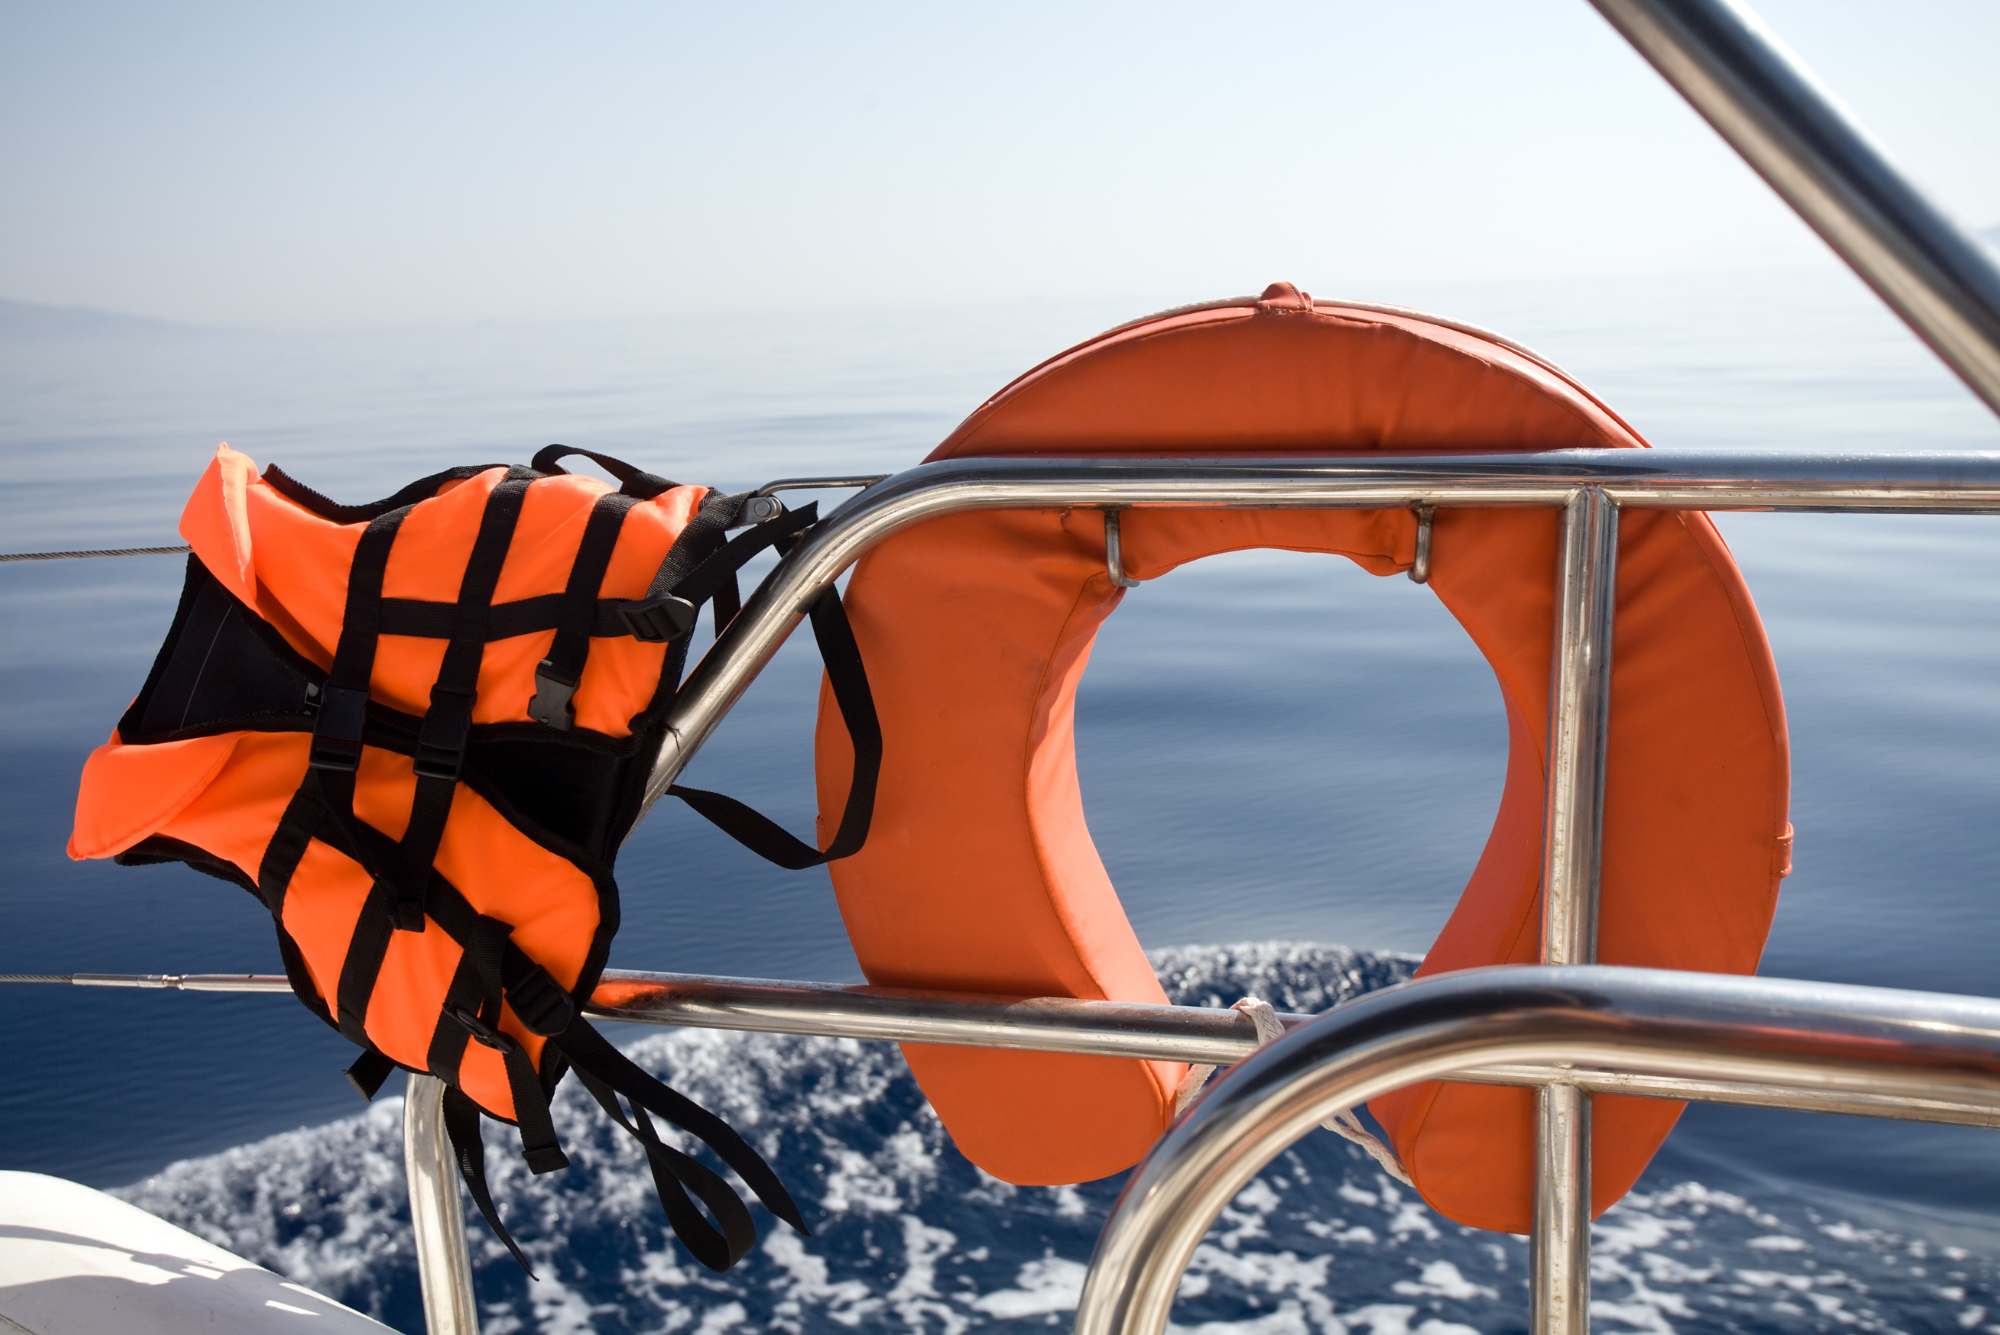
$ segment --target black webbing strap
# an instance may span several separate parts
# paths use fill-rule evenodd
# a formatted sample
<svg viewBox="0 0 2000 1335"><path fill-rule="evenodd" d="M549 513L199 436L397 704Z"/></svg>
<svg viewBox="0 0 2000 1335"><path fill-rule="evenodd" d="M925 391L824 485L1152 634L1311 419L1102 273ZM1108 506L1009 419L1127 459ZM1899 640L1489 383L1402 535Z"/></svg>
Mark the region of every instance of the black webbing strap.
<svg viewBox="0 0 2000 1335"><path fill-rule="evenodd" d="M851 855L864 845L871 822L882 756L882 734L860 653L836 589L830 585L813 604L810 617L832 689L854 750L854 768L841 821L829 846L822 851L804 842L743 803L722 794L675 785L667 790L749 849L782 867L798 871Z"/></svg>
<svg viewBox="0 0 2000 1335"><path fill-rule="evenodd" d="M471 1031L453 1017L455 1011L462 1007L479 1008L483 999L478 971L471 949L464 949L449 985L433 1030L426 1057L426 1069L448 1084L458 1085L464 1054L472 1038Z"/></svg>
<svg viewBox="0 0 2000 1335"><path fill-rule="evenodd" d="M497 1237L531 1279L536 1277L523 1252L502 1222L492 1200L486 1175L480 1108L459 1090L448 1086L443 1092L442 1105L443 1121L461 1176L482 1216Z"/></svg>
<svg viewBox="0 0 2000 1335"><path fill-rule="evenodd" d="M728 1167L734 1170L773 1214L807 1237L811 1235L791 1197L761 1156L725 1122L637 1067L578 1014L562 1033L551 1038L581 1077L586 1073L636 1104L708 1144Z"/></svg>
<svg viewBox="0 0 2000 1335"><path fill-rule="evenodd" d="M609 493L599 498L592 507L562 599L556 633L547 657L538 664L535 676L537 690L526 710L533 720L561 730L570 730L574 719L573 697L584 671L597 618L598 597L627 514L636 502L623 493Z"/></svg>
<svg viewBox="0 0 2000 1335"><path fill-rule="evenodd" d="M394 1062L375 1048L370 1047L344 1071L344 1075L366 1102L371 1102L387 1078L396 1068Z"/></svg>
<svg viewBox="0 0 2000 1335"><path fill-rule="evenodd" d="M290 800L261 858L257 881L259 893L275 918L282 922L285 898L291 880L311 840L318 832L329 814L314 770L309 768L305 779Z"/></svg>
<svg viewBox="0 0 2000 1335"><path fill-rule="evenodd" d="M729 496L711 488L697 508L696 513L671 544L645 595L620 609L620 616L636 639L651 643L671 643L691 633L699 603L677 596L673 591L682 578L723 544L728 528L736 522L744 497Z"/></svg>
<svg viewBox="0 0 2000 1335"><path fill-rule="evenodd" d="M386 564L398 529L412 507L404 507L384 514L371 521L361 536L349 572L341 634L325 684L309 696L318 708L309 763L314 770L352 775L360 760L370 684L380 631L380 609Z"/></svg>
<svg viewBox="0 0 2000 1335"><path fill-rule="evenodd" d="M741 601L734 593L736 572L753 556L764 549L789 543L796 535L817 522L817 505L815 501L799 509L784 511L774 518L755 525L724 543L671 586L672 592L696 604L729 590L736 601Z"/></svg>
<svg viewBox="0 0 2000 1335"><path fill-rule="evenodd" d="M724 631L734 620L741 610L741 595L736 572L731 570L711 598L711 609L714 635L718 640Z"/></svg>
<svg viewBox="0 0 2000 1335"><path fill-rule="evenodd" d="M381 634L449 640L456 626L456 603L392 598L383 598L381 608ZM486 633L489 642L558 629L562 619L563 593L553 593L493 604ZM621 614L634 600L618 598L598 598L595 603L591 634L594 639L629 636L633 633ZM719 603L726 596L726 588L715 596Z"/></svg>
<svg viewBox="0 0 2000 1335"><path fill-rule="evenodd" d="M816 502L753 526L726 542L720 537L739 512L744 496L725 497L713 492L671 547L645 596L622 607L620 614L637 640L655 643L675 641L691 633L700 605L726 588L732 603L739 602L735 581L736 571L758 552L787 541L817 520ZM717 633L728 620L717 607Z"/></svg>
<svg viewBox="0 0 2000 1335"><path fill-rule="evenodd" d="M343 841L374 881L345 956L332 1014L344 1037L365 1048L371 1045L365 1031L366 1009L389 942L386 914L392 895L388 881L389 865L354 835L360 824L353 812L354 786L366 725L370 682L379 636L379 611L386 564L398 530L412 506L405 506L372 519L360 538L349 573L341 634L326 681L314 695L317 711L306 775L260 864L260 892L280 915L285 889L309 839L331 821L349 836Z"/></svg>
<svg viewBox="0 0 2000 1335"><path fill-rule="evenodd" d="M502 970L512 928L505 922L482 915L478 919L443 1007L438 1030L434 1032L430 1058L436 1062L446 1044L441 1036L449 1020L467 1036L500 1053L508 1079L525 1160L536 1175L565 1168L569 1162L559 1145L549 1111L548 1095L520 1042L499 1028L502 1000ZM433 1067L434 1072L456 1083L464 1042L448 1058L449 1076ZM469 974L473 985L469 990L462 984Z"/></svg>
<svg viewBox="0 0 2000 1335"><path fill-rule="evenodd" d="M677 486L674 482L637 468L613 457L583 449L553 444L540 449L533 457L530 465L537 473L562 475L567 473L557 462L562 458L576 456L589 458L620 481L622 494L636 500L648 500Z"/></svg>
<svg viewBox="0 0 2000 1335"><path fill-rule="evenodd" d="M703 1140L754 1189L773 1213L805 1232L795 1205L761 1157L726 1124L633 1065L582 1019L569 995L512 940L507 924L479 914L449 880L437 875L431 885L430 916L467 948L444 1008L455 1025L441 1021L432 1041L433 1072L455 1082L457 1055L448 1076L435 1059L449 1047L445 1035L451 1031L488 1041L487 1027L496 1031L499 1011L495 979L518 1020L532 1032L548 1037L552 1046L543 1063L566 1058L605 1110L642 1144L670 1225L704 1266L721 1271L738 1261L755 1243L754 1222L723 1178L660 1140L647 1115L648 1110ZM529 1166L538 1173L535 1144L541 1135L538 1119L547 1117L538 1082L530 1092L516 1077L510 1061L510 1082ZM483 1182L483 1157L459 1153L461 1166L477 1202ZM507 1235L489 1201L480 1208L503 1242ZM688 1198L689 1191L704 1204L720 1227L711 1225ZM522 1052L511 1036L495 1032L504 1051ZM620 1092L633 1104L629 1119L616 1100ZM530 1079L533 1072L522 1053L517 1068ZM476 1125L477 1105L467 1100Z"/></svg>
<svg viewBox="0 0 2000 1335"><path fill-rule="evenodd" d="M330 819L317 779L317 772L309 768L305 778L288 803L259 863L257 889L272 915L287 979L297 998L322 1019L335 1024L333 1013L319 993L302 953L284 923L284 905L289 885L310 842ZM347 1073L350 1080L370 1101L388 1072L375 1076L372 1065L362 1067L373 1047Z"/></svg>
<svg viewBox="0 0 2000 1335"><path fill-rule="evenodd" d="M358 915L343 961L337 986L335 1013L339 1031L353 1043L365 1046L371 1042L365 1031L366 1014L393 932L391 915L395 892L388 877L375 879Z"/></svg>
<svg viewBox="0 0 2000 1335"><path fill-rule="evenodd" d="M589 1071L577 1068L577 1076L607 1114L637 1140L646 1155L659 1200L673 1232L702 1265L715 1272L727 1271L756 1244L756 1230L747 1208L723 1179L705 1166L662 1142L645 1108L634 1102L630 1119L620 1106L617 1092ZM688 1195L689 1188L706 1205L720 1229L705 1220Z"/></svg>
<svg viewBox="0 0 2000 1335"><path fill-rule="evenodd" d="M352 813L353 774L311 767L289 803L259 865L258 891L274 914L288 978L295 993L310 1009L337 1026L345 1038L367 1049L373 1046L365 1031L366 1010L392 934L387 912L393 896L388 878L376 870L393 864L396 845ZM289 885L309 841L319 838L363 867L374 878L345 953L332 1007L320 999L302 956L283 924L283 908ZM348 1077L366 1092L361 1078L351 1069Z"/></svg>
<svg viewBox="0 0 2000 1335"><path fill-rule="evenodd" d="M460 585L454 634L448 643L420 726L414 762L416 789L396 868L393 922L397 930L424 931L424 900L437 850L449 816L469 736L490 607L533 472L516 467L490 491Z"/></svg>
<svg viewBox="0 0 2000 1335"><path fill-rule="evenodd" d="M430 888L429 914L466 953L460 967L474 969L478 988L455 1000L493 998L497 1007L498 994L503 992L524 1027L545 1038L563 1032L574 1014L574 1004L564 990L512 941L510 926L481 914L447 878L434 872ZM481 930L499 930L498 993L488 990L492 977L489 952L496 947L490 942L478 950Z"/></svg>
<svg viewBox="0 0 2000 1335"><path fill-rule="evenodd" d="M331 1009L320 996L302 952L282 921L277 921L275 927L280 953L288 982L298 999L319 1018L330 1024L335 1023Z"/></svg>

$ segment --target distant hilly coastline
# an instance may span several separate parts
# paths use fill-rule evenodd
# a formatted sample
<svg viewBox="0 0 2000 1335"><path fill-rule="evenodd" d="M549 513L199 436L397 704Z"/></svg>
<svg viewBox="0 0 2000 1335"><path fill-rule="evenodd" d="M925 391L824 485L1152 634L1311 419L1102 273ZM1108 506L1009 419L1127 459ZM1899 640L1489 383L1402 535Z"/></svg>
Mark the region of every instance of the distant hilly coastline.
<svg viewBox="0 0 2000 1335"><path fill-rule="evenodd" d="M0 339L27 340L53 338L186 335L223 332L213 327L193 325L84 307L53 305L0 298ZM2000 257L2000 221L1971 231Z"/></svg>
<svg viewBox="0 0 2000 1335"><path fill-rule="evenodd" d="M81 307L57 306L0 298L0 337L33 338L92 336L187 334L194 331L194 327L171 322Z"/></svg>

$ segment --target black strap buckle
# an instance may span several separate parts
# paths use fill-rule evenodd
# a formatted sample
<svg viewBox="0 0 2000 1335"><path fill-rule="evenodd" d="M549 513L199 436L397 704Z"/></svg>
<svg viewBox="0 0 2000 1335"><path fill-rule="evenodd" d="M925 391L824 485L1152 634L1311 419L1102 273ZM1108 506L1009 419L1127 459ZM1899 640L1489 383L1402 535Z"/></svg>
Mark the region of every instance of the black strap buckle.
<svg viewBox="0 0 2000 1335"><path fill-rule="evenodd" d="M366 722L367 691L327 684L317 691L317 713L309 756L309 767L316 769L351 772L358 768Z"/></svg>
<svg viewBox="0 0 2000 1335"><path fill-rule="evenodd" d="M536 1035L547 1037L559 1034L568 1028L575 1014L575 1005L572 999L543 968L530 962L529 968L505 985L505 997L523 1026Z"/></svg>
<svg viewBox="0 0 2000 1335"><path fill-rule="evenodd" d="M530 719L560 730L569 730L573 725L575 713L572 698L579 684L575 681L567 681L555 673L551 660L545 659L538 664L535 678L537 688L526 709Z"/></svg>
<svg viewBox="0 0 2000 1335"><path fill-rule="evenodd" d="M471 1037L486 1047L508 1054L522 1053L519 1043L513 1038L489 1024L475 1013L462 1006L454 1006L447 1009L446 1014L467 1030Z"/></svg>
<svg viewBox="0 0 2000 1335"><path fill-rule="evenodd" d="M431 704L422 721L414 763L416 775L425 778L456 780L462 768L475 695L433 688Z"/></svg>
<svg viewBox="0 0 2000 1335"><path fill-rule="evenodd" d="M667 643L689 635L694 628L698 614L697 605L670 593L659 597L631 602L619 607L619 615L635 639L646 643Z"/></svg>

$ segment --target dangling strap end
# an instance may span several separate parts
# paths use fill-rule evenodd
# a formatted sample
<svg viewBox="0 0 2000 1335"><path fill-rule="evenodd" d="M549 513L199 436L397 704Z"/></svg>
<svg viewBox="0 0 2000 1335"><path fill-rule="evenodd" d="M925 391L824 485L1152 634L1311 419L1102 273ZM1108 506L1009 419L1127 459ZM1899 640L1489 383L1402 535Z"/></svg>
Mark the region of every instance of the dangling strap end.
<svg viewBox="0 0 2000 1335"><path fill-rule="evenodd" d="M775 1217L805 1238L812 1238L814 1234L806 1224L796 1205L786 1193L776 1200L760 1194L759 1200Z"/></svg>
<svg viewBox="0 0 2000 1335"><path fill-rule="evenodd" d="M378 1050L370 1048L343 1072L345 1077L366 1102L371 1102L395 1067L394 1063Z"/></svg>
<svg viewBox="0 0 2000 1335"><path fill-rule="evenodd" d="M492 1200L484 1166L484 1149L479 1126L480 1113L476 1105L459 1090L448 1087L444 1094L443 1111L445 1126L461 1176L483 1218L531 1280L537 1278L522 1250L502 1222Z"/></svg>
<svg viewBox="0 0 2000 1335"><path fill-rule="evenodd" d="M532 1174L539 1175L563 1169L569 1166L569 1161L566 1155L558 1146L549 1146L537 1148L524 1148L523 1156Z"/></svg>

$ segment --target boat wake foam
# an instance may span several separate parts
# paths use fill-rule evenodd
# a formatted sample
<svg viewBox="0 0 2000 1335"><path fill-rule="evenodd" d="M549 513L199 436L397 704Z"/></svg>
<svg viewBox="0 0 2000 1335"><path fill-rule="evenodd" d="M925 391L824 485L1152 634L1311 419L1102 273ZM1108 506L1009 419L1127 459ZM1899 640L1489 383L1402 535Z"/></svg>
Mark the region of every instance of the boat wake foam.
<svg viewBox="0 0 2000 1335"><path fill-rule="evenodd" d="M506 1127L488 1127L494 1196L541 1278L530 1284L475 1215L468 1224L486 1335L520 1332L929 1331L1067 1328L1098 1229L1124 1178L1056 1188L1016 1188L985 1175L955 1152L893 1046L834 1039L685 1030L649 1035L626 1049L638 1063L729 1120L769 1157L816 1228L810 1241L761 1215L763 1242L735 1271L716 1277L692 1262L666 1232L641 1154L569 1080L553 1110L572 1167L542 1180L529 1176ZM1526 1240L1465 1229L1435 1214L1343 1139L1317 1133L1281 1155L1234 1201L1196 1253L1173 1315L1177 1329L1213 1335L1456 1335L1526 1327ZM2000 1268L1955 1246L1830 1216L1785 1194L1764 1202L1694 1182L1656 1181L1657 1172L1594 1226L1593 1316L1604 1331L1982 1329L2000 1335ZM388 1098L356 1117L179 1163L118 1193L153 1213L408 1332L423 1329L401 1162L401 1100ZM1410 976L1414 957L1270 942L1167 950L1152 958L1172 999L1218 1007L1255 994L1282 1010L1312 1012Z"/></svg>

